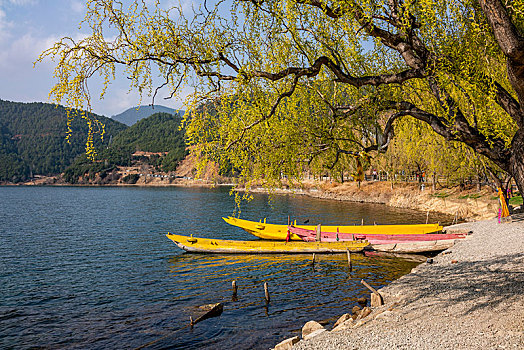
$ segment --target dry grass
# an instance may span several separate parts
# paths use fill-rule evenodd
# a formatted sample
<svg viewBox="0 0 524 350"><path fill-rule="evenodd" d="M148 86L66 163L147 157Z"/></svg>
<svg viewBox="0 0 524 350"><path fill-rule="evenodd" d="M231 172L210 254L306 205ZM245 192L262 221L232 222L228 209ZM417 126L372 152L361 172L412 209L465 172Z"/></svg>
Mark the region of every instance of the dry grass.
<svg viewBox="0 0 524 350"><path fill-rule="evenodd" d="M377 182L363 182L359 187L357 183L350 182L346 183L327 183L317 184L321 191L320 197L363 202L383 203L390 206L456 215L459 220L477 220L496 217L498 209L498 199L493 199L494 194L490 189L486 188L479 192L474 189L462 191L457 187L432 191L430 186L421 191L418 183L398 183L393 185L389 182Z"/></svg>

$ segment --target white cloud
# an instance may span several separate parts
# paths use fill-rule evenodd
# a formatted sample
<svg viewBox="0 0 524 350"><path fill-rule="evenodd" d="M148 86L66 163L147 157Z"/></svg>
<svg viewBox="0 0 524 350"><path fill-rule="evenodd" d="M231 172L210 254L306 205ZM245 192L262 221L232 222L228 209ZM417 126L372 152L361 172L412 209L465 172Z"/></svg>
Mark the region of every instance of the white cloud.
<svg viewBox="0 0 524 350"><path fill-rule="evenodd" d="M8 29L12 26L12 22L8 21L7 18L6 14L0 7L0 42L7 40L9 38L9 34Z"/></svg>
<svg viewBox="0 0 524 350"><path fill-rule="evenodd" d="M2 55L0 57L0 68L8 67L14 71L22 70L30 66L44 50L52 46L59 38L55 36L51 36L43 38L35 37L32 33L27 33L22 36L15 39L6 44L1 46Z"/></svg>

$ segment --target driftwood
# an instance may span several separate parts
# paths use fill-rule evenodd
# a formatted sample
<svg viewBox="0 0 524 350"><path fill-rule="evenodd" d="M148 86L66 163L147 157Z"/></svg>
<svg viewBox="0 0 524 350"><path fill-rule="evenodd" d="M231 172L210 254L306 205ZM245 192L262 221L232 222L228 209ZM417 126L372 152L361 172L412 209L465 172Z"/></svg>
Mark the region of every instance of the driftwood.
<svg viewBox="0 0 524 350"><path fill-rule="evenodd" d="M371 307L380 306L384 304L382 296L380 293L366 282L363 280L361 280L361 283L365 286L372 292L371 295Z"/></svg>
<svg viewBox="0 0 524 350"><path fill-rule="evenodd" d="M223 310L223 304L221 303L218 303L214 304L210 304L201 306L198 308L204 312L200 315L194 320L190 316L190 325L192 326L198 323L199 322L209 318L219 316L222 314Z"/></svg>

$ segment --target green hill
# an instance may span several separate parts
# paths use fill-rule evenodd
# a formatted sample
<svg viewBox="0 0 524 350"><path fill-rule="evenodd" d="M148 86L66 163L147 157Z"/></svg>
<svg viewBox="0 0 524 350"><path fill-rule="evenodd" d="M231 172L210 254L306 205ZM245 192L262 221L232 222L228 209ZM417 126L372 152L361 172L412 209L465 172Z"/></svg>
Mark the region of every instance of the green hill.
<svg viewBox="0 0 524 350"><path fill-rule="evenodd" d="M159 152L165 152L181 148L185 148L184 137L184 133L179 130L182 119L181 117L165 113L157 113L140 121L118 134L113 140L111 147L128 148L132 151Z"/></svg>
<svg viewBox="0 0 524 350"><path fill-rule="evenodd" d="M52 175L61 173L71 164L76 157L85 152L85 147L88 131L85 121L80 118L76 118L71 125L72 131L69 142L66 141L67 127L67 116L65 107L44 103L27 103L13 102L0 100L0 181L18 182L27 180L31 175ZM105 126L105 136L103 141L95 136L95 146L100 147L107 144L111 137L128 128L123 124L102 116L96 116Z"/></svg>
<svg viewBox="0 0 524 350"><path fill-rule="evenodd" d="M106 179L118 166L130 166L139 163L148 165L157 171L164 172L174 171L179 163L187 154L184 138L184 131L180 129L181 117L165 113L157 113L140 121L116 135L109 146L97 151L97 161L93 163L84 156L78 158L64 173L64 178L67 182L76 183L82 178L84 182L89 182L98 177L99 183L109 183L117 180L116 178ZM161 153L161 155L142 155L133 157L133 153L138 151L152 153Z"/></svg>

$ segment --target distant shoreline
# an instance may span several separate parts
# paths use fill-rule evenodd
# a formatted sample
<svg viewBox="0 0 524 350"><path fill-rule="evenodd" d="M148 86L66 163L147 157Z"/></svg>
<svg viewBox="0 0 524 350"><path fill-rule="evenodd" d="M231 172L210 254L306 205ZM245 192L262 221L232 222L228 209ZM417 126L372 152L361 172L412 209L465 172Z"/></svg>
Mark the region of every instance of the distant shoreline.
<svg viewBox="0 0 524 350"><path fill-rule="evenodd" d="M480 193L475 190L460 191L456 188L442 189L434 193L428 189L421 191L418 184L412 183L392 184L388 182L366 181L359 186L353 182L339 183L317 182L305 182L302 188L289 188L269 190L263 187L253 187L249 191L253 193L268 193L290 195L303 195L315 198L352 202L382 204L392 207L411 209L430 213L435 212L454 216L457 221L474 221L488 219L496 217L499 204L496 195L490 190L486 188ZM63 182L58 182L56 177L42 177L34 181L21 184L0 184L4 186L52 186L61 187L65 186L78 187L200 187L204 188L223 187L233 187L237 185L225 178L222 182L214 182L207 180L180 178L172 180L161 178L152 178L147 182L143 181L133 184L119 183L97 184L92 183L82 184L71 184ZM237 191L244 191L240 187Z"/></svg>

